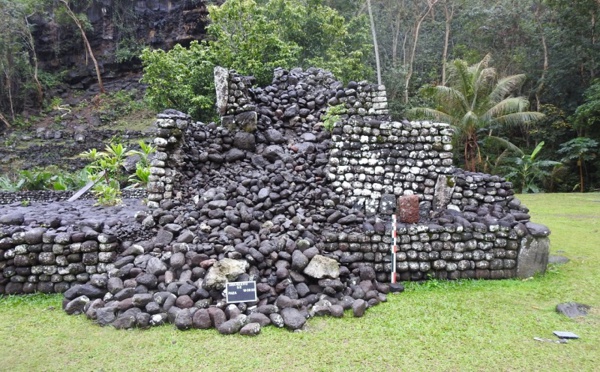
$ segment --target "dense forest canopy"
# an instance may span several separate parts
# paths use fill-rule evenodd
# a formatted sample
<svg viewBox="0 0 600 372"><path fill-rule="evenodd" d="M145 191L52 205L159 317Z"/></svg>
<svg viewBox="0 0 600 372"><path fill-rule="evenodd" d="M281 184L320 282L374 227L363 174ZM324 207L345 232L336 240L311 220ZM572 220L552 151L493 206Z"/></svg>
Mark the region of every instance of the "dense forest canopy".
<svg viewBox="0 0 600 372"><path fill-rule="evenodd" d="M150 99L157 108L180 101L180 109L199 115L210 108L210 80L207 76L211 66L218 63L255 76L262 82L269 81L269 70L276 65L288 67L313 65L330 69L344 81L366 79L376 82L378 64L394 118L403 118L412 107L438 108L432 96L427 94L431 87L446 86L451 82L449 67L456 59L471 67L489 56L498 80L511 75L525 75L523 82L510 94L530 102L526 110L544 114L543 118L509 125L478 127L477 147L481 149L482 159L476 170L509 174L506 159L516 159L512 165L532 166L531 161L560 161L562 165L544 169L533 178L546 191L594 190L600 188L600 160L598 156L600 136L600 0L281 0L229 0L209 7L210 19L206 40L192 45L188 43L170 53L146 51L143 56ZM96 0L0 0L0 126L15 126L23 109L42 108L51 98L46 94L59 77L44 70L35 53L40 41L32 38L40 19L51 18L64 27L83 30L78 37L97 32L85 13ZM137 2L130 0L111 0L112 10L115 14L117 34L123 41L119 54L98 56L100 62L125 63L136 59L141 45L132 41L137 34L128 20ZM178 92L170 91L176 97L170 100L159 95L165 88L159 84L175 78L185 81L191 77L195 80ZM172 74L160 77L157 71L166 69ZM465 163L464 155L457 151L457 161ZM66 5L73 9L74 18L69 16ZM185 3L201 3L196 0L186 0ZM376 35L377 49L372 46ZM369 15L373 18L371 29Z"/></svg>

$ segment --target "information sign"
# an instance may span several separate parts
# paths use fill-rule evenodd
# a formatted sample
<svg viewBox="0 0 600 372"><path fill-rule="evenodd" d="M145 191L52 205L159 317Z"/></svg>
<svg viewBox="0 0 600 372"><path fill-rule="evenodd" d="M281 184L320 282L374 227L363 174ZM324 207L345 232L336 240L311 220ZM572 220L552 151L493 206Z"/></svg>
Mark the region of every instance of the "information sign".
<svg viewBox="0 0 600 372"><path fill-rule="evenodd" d="M226 299L227 303L233 303L250 302L257 301L256 281L246 281L244 282L228 282L226 285Z"/></svg>

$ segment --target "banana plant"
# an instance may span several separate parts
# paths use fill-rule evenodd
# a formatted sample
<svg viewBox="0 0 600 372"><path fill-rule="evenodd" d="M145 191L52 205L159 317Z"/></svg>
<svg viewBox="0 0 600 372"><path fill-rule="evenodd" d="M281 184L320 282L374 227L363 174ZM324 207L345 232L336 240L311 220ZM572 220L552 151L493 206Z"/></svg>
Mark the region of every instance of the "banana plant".
<svg viewBox="0 0 600 372"><path fill-rule="evenodd" d="M497 162L497 170L504 175L506 179L512 182L515 189L518 193L536 193L540 192L539 184L545 177L549 177L551 173L550 168L562 165L562 163L557 161L538 159L537 157L545 144L542 140L529 155L524 152L524 151L513 145L508 148L499 158ZM504 156L511 152L516 152L517 156Z"/></svg>

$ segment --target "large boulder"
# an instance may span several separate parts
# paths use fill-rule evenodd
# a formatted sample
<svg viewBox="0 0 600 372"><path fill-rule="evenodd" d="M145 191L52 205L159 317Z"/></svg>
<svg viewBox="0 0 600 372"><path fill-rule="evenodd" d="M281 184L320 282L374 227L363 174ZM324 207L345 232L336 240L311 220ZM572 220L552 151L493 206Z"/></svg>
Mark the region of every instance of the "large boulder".
<svg viewBox="0 0 600 372"><path fill-rule="evenodd" d="M249 266L248 262L244 260L237 260L226 258L224 258L213 265L208 271L204 280L204 288L208 289L221 290L225 288L225 282L235 280L240 275L246 272Z"/></svg>
<svg viewBox="0 0 600 372"><path fill-rule="evenodd" d="M331 278L333 279L338 278L340 273L339 268L339 264L336 260L322 256L323 255L315 255L311 260L304 270L305 274L317 279L327 278Z"/></svg>

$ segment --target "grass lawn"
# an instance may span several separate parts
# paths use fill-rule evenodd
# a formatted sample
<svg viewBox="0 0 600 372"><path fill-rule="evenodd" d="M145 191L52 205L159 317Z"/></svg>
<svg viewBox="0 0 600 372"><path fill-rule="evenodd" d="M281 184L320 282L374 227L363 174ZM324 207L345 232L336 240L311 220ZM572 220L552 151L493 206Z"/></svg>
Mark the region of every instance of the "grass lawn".
<svg viewBox="0 0 600 372"><path fill-rule="evenodd" d="M100 328L82 316L68 316L60 310L61 296L0 297L0 370L23 371L62 370L95 371L236 370L285 371L289 370L324 371L384 370L425 371L480 371L495 370L510 371L557 370L592 371L600 368L600 194L596 194L551 194L523 195L519 198L531 209L532 221L551 227L551 253L565 255L572 261L560 267L551 267L547 275L528 280L429 282L423 285L409 284L405 293L388 297L388 302L367 311L363 319L353 319L350 313L342 319L318 318L309 320L307 331L295 333L267 326L258 337L222 336L215 330L181 332L168 325L148 330L117 331L111 327ZM572 320L555 313L555 305L569 301L578 301L594 307L588 317ZM562 344L535 341L534 337L556 339L551 333L556 330L572 331L582 338Z"/></svg>

